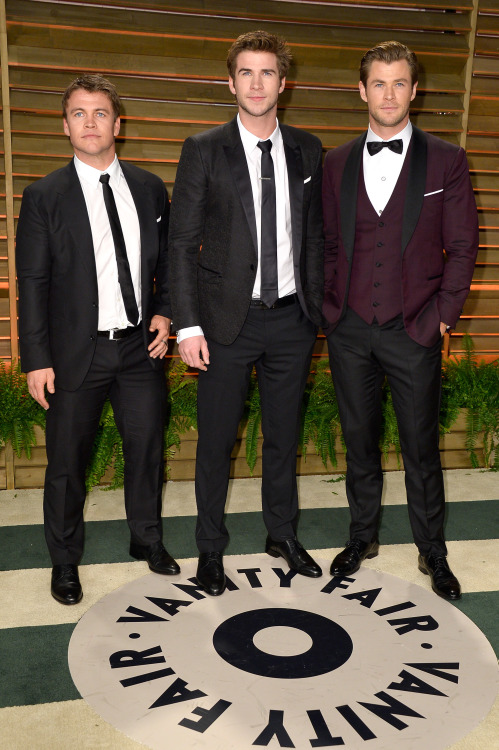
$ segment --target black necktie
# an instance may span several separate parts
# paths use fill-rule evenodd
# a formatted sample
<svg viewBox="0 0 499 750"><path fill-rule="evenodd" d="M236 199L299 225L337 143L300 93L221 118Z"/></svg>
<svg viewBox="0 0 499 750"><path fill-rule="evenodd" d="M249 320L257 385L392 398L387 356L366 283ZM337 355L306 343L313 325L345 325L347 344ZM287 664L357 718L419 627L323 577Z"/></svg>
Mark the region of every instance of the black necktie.
<svg viewBox="0 0 499 750"><path fill-rule="evenodd" d="M271 156L272 140L258 142L258 146L262 152L261 161L261 288L260 299L269 307L278 299L277 245L276 210L276 193L273 161Z"/></svg>
<svg viewBox="0 0 499 750"><path fill-rule="evenodd" d="M395 139L390 141L371 141L367 142L367 148L370 155L374 155L378 153L385 147L398 154L402 154L403 148L403 143L402 139Z"/></svg>
<svg viewBox="0 0 499 750"><path fill-rule="evenodd" d="M110 176L107 173L100 176L100 181L103 186L103 192L104 200L108 215L114 243L118 272L118 278L124 303L127 318L132 325L137 326L139 319L139 313L135 296L123 233L119 218L113 193L109 183Z"/></svg>

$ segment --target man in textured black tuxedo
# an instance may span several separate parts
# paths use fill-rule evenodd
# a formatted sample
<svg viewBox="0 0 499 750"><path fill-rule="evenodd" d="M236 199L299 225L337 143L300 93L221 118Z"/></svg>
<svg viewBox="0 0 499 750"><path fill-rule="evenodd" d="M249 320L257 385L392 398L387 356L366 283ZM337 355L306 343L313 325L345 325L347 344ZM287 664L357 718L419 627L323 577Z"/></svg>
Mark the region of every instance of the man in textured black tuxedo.
<svg viewBox="0 0 499 750"><path fill-rule="evenodd" d="M162 545L161 504L163 481L163 436L166 402L166 386L163 366L171 319L167 269L168 196L160 178L116 159L115 140L120 128L120 101L114 86L101 76L83 75L69 86L63 96L64 129L76 153L71 163L38 181L24 190L17 232L16 252L18 279L21 364L32 396L47 410L46 441L48 463L45 478L44 501L45 535L52 561L52 595L63 604L75 604L83 597L77 567L83 551L84 531L85 472L105 399L109 396L123 441L125 464L125 505L131 537L130 555L147 561L151 569L162 574L178 574L179 567Z"/></svg>
<svg viewBox="0 0 499 750"><path fill-rule="evenodd" d="M185 140L172 197L169 243L171 256L172 309L181 355L186 364L199 369L198 396L198 443L196 465L196 494L198 510L196 537L200 553L197 577L207 594L220 595L226 587L222 556L229 537L223 520L230 469L230 457L244 405L251 371L256 365L262 409L263 454L262 504L267 533L266 552L283 557L294 571L314 578L323 572L296 539L297 512L296 457L302 397L321 314L323 290L323 248L321 198L321 143L315 136L276 122L278 95L283 91L291 54L282 40L261 30L240 36L228 53L229 86L237 101L238 115L231 122Z"/></svg>
<svg viewBox="0 0 499 750"><path fill-rule="evenodd" d="M325 230L325 291L324 312L331 367L347 451L347 494L351 513L350 540L331 565L331 574L347 576L357 571L364 558L378 555L378 527L383 481L379 443L381 412L381 385L387 376L397 417L412 532L419 551L419 570L430 575L434 591L445 598L459 599L461 586L447 564L443 525L445 509L443 478L439 450L439 412L441 377L441 336L456 324L469 291L478 245L477 214L465 150L412 126L409 117L410 103L416 95L418 72L416 56L404 44L394 41L379 44L364 55L360 69L360 95L369 107L369 130L358 138L329 152L325 159L323 199Z"/></svg>

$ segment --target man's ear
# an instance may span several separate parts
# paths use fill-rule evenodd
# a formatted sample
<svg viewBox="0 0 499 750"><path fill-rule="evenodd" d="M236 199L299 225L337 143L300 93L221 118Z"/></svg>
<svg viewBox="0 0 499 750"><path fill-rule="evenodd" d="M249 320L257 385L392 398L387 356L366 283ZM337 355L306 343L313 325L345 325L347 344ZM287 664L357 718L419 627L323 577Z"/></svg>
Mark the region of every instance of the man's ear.
<svg viewBox="0 0 499 750"><path fill-rule="evenodd" d="M367 98L366 91L364 84L363 85L362 81L359 81L359 89L360 95L364 102L367 102Z"/></svg>

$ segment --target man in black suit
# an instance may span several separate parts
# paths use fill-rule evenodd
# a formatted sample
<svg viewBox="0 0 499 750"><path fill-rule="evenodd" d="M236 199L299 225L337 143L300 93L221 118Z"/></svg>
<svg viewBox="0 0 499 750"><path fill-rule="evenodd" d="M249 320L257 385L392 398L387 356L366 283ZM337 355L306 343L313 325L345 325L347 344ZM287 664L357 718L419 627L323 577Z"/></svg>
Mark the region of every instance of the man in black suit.
<svg viewBox="0 0 499 750"><path fill-rule="evenodd" d="M51 593L60 603L75 604L83 597L77 567L83 551L84 529L85 473L106 396L110 398L123 442L125 465L125 505L131 537L130 555L146 560L153 571L165 574L179 574L179 567L162 545L161 504L163 481L163 434L166 404L166 385L162 360L167 350L171 315L167 271L168 196L160 178L116 159L115 140L120 128L120 101L114 85L99 75L82 75L69 86L63 96L63 125L74 149L74 159L69 163L24 190L17 232L16 256L19 287L19 316L21 361L31 394L47 411L46 431L47 465L44 493L44 518L46 539L53 565Z"/></svg>
<svg viewBox="0 0 499 750"><path fill-rule="evenodd" d="M259 30L239 36L228 52L229 88L236 98L239 113L231 122L185 140L173 192L169 242L171 257L172 309L181 355L186 364L199 369L198 394L198 443L196 465L196 494L198 510L196 537L200 555L196 578L208 594L220 595L226 587L222 556L229 537L223 520L231 458L252 369L256 366L262 410L263 454L262 504L267 533L266 552L283 557L295 572L316 578L323 572L296 539L298 505L296 475L296 457L302 397L321 314L323 287L323 248L321 198L321 143L315 136L278 123L276 119L278 96L283 91L291 57L283 40Z"/></svg>

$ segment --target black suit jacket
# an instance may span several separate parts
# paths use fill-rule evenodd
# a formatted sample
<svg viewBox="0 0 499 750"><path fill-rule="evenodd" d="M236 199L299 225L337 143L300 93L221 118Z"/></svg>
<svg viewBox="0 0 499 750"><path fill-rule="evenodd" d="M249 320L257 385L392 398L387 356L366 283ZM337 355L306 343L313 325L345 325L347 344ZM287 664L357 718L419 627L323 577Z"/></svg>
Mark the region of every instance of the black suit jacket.
<svg viewBox="0 0 499 750"><path fill-rule="evenodd" d="M249 308L258 262L256 220L249 172L236 118L228 123L187 139L184 144L178 168L172 199L169 239L173 321L176 329L200 325L207 336L222 344L231 344L240 332ZM286 157L291 209L293 255L296 287L302 309L314 323L320 325L323 294L323 241L321 187L322 167L322 145L315 136L285 125L280 125Z"/></svg>
<svg viewBox="0 0 499 750"><path fill-rule="evenodd" d="M69 164L27 187L24 191L16 236L16 256L19 291L19 322L21 365L24 372L51 367L55 370L56 384L66 390L75 390L81 385L91 363L96 343L99 303L95 260L91 229L83 193L73 160ZM137 167L119 162L136 206L140 226L141 260L142 324L145 348L150 341L149 324L154 313L171 317L168 289L167 241L169 210L168 197L163 183L159 177ZM148 357L152 367L163 367L162 360Z"/></svg>

